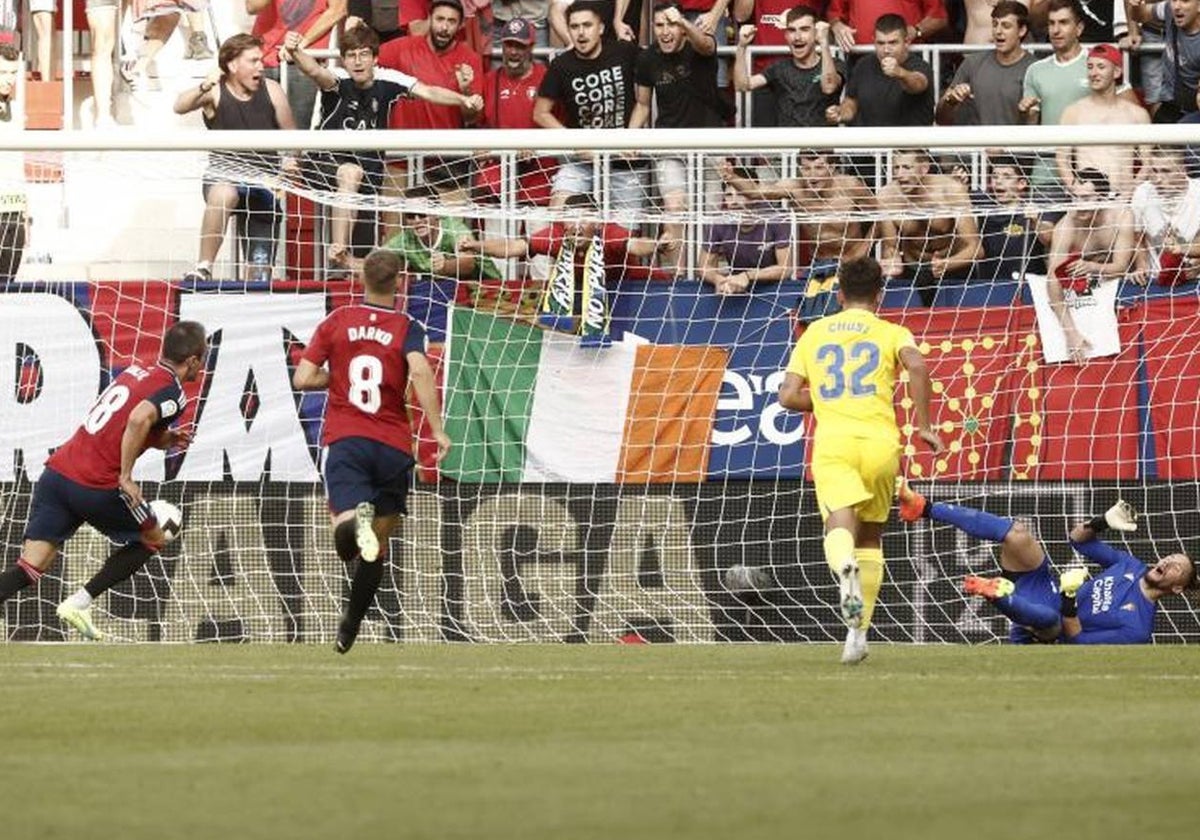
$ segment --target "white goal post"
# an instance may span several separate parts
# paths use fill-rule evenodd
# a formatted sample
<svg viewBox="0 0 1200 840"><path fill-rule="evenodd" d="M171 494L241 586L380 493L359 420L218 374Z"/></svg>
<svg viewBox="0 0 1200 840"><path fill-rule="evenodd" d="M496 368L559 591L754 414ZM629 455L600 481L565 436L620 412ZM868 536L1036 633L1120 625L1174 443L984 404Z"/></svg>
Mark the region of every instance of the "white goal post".
<svg viewBox="0 0 1200 840"><path fill-rule="evenodd" d="M132 641L330 642L348 578L333 549L318 469L321 398L292 393L291 370L318 321L357 294L355 284L326 264L333 218L350 210L356 254L384 244L401 251L407 267L403 306L427 326L453 451L437 470L428 460L428 428L418 421L420 477L362 640L407 641L841 641L836 588L824 564L804 419L778 407L781 372L812 300L825 304L838 258L852 252L895 258L884 313L912 329L933 373L936 421L951 449L934 459L912 444L911 404L902 386L896 401L905 439L904 474L932 497L1030 521L1057 567L1077 562L1065 534L1122 496L1144 514L1126 548L1145 559L1200 546L1200 391L1193 372L1200 363L1200 204L1191 203L1194 126L1073 126L1061 127L738 129L611 131L0 133L3 192L24 192L32 225L24 266L0 288L0 497L5 568L17 559L32 488L49 453L69 436L109 377L136 359L153 361L163 329L179 318L204 322L214 347L205 376L188 394L197 437L187 454L143 459L137 474L149 496L173 501L184 513L183 535L132 580L100 598L92 615L108 639ZM945 527L891 522L884 537L888 572L872 636L894 642L986 643L1006 637L1005 621L960 588L963 575L996 573L996 550ZM1091 283L1085 308L1101 315L1086 361L1076 363L1047 291L1055 255L1052 230L1065 220L1080 227L1083 259L1098 237L1115 253L1128 224L1129 266ZM271 196L267 273L247 273L254 236L230 229L209 280L182 279L196 261L205 178L233 181ZM109 553L104 539L85 527L39 584L0 607L0 624L8 641L68 639L53 610ZM1057 148L1133 147L1131 188L1150 182L1154 160L1179 161L1178 191L1073 194L1054 186ZM547 320L545 288L585 250L600 259L585 275L603 340L587 342L586 309ZM387 153L387 179L377 192L346 195L324 182L314 152ZM961 168L955 200L927 199L919 186L898 204L881 197L903 152L918 152L919 179ZM594 181L594 209L528 203L530 183L558 192L554 171L581 162ZM813 156L863 183L862 204L808 202ZM1200 642L1196 601L1177 596L1161 603L1155 641ZM668 206L656 181L659 161L682 160L682 203ZM1012 166L1027 192L1008 204L994 201L992 171ZM961 272L929 275L929 266L974 236L979 242ZM640 201L617 202L615 173L645 172ZM762 261L745 270L733 264L752 252ZM477 179L491 165L495 180L486 191ZM1183 252L1175 270L1162 257Z"/></svg>

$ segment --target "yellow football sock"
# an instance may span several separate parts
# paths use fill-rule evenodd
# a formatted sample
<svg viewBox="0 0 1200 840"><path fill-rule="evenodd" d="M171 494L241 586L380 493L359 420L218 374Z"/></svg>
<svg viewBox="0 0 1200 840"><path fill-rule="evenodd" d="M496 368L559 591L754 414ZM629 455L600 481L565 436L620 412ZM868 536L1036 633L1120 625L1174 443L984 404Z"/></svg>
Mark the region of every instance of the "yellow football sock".
<svg viewBox="0 0 1200 840"><path fill-rule="evenodd" d="M826 562L836 577L840 577L840 570L849 558L853 557L855 552L854 539L850 531L844 528L835 528L824 536L823 546Z"/></svg>
<svg viewBox="0 0 1200 840"><path fill-rule="evenodd" d="M881 548L858 548L853 552L860 570L860 577L863 599L862 628L870 627L871 620L877 597L882 585L884 574L884 556Z"/></svg>

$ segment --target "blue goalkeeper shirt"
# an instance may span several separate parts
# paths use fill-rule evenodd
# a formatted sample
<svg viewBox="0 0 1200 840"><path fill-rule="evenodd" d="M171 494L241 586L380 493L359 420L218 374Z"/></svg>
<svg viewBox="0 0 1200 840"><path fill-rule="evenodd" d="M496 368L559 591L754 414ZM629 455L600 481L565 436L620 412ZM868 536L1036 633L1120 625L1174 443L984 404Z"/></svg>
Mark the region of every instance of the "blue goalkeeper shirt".
<svg viewBox="0 0 1200 840"><path fill-rule="evenodd" d="M1142 561L1097 539L1081 543L1071 542L1072 547L1087 558L1103 567L1102 573L1084 583L1077 592L1078 615L1082 630L1071 642L1078 644L1146 644L1152 640L1157 604L1143 594L1139 583L1149 568Z"/></svg>

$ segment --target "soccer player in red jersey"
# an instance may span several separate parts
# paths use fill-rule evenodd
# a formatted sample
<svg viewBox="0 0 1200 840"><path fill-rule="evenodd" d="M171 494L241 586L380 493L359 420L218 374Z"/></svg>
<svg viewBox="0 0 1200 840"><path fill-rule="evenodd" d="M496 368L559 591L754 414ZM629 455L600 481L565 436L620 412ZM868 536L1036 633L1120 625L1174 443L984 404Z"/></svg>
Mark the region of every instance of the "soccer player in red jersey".
<svg viewBox="0 0 1200 840"><path fill-rule="evenodd" d="M100 637L89 616L92 599L135 573L163 544L166 538L131 474L136 461L147 448L185 448L191 441L191 430L171 427L186 405L181 383L194 381L206 364L207 346L203 325L193 321L180 321L165 332L160 359L153 366L130 365L102 392L74 435L47 460L45 469L35 485L20 560L0 576L0 603L40 579L56 558L59 548L85 521L120 546L90 581L56 608L58 616L91 640Z"/></svg>
<svg viewBox="0 0 1200 840"><path fill-rule="evenodd" d="M406 501L414 465L412 428L407 415L405 397L409 383L429 422L438 447L436 458L441 461L452 443L443 428L433 372L425 356L424 327L395 309L396 286L402 262L395 252L380 249L369 254L361 267L365 292L363 303L341 307L328 316L317 328L294 374L293 383L298 390L328 390L322 433L324 478L338 556L350 567L356 562L349 599L339 626L335 648L342 655L350 650L381 581L388 539L406 509Z"/></svg>

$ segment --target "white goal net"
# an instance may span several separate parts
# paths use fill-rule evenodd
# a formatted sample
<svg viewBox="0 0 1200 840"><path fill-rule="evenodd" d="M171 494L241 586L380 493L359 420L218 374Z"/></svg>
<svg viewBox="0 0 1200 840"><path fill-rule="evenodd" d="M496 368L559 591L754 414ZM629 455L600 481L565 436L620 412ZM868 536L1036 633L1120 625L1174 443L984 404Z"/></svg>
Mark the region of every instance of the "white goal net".
<svg viewBox="0 0 1200 840"><path fill-rule="evenodd" d="M882 314L913 331L933 377L935 419L949 450L936 458L912 442L912 404L903 383L896 396L908 479L933 499L974 506L1031 523L1056 567L1076 562L1066 533L1122 496L1143 513L1126 549L1145 559L1200 548L1200 357L1200 159L1170 129L1097 151L1094 138L1017 131L1003 150L979 132L923 133L881 150L877 134L831 129L811 133L714 131L664 141L664 132L587 132L588 146L564 132L475 132L469 140L392 134L381 177L359 192L338 191L337 166L368 149L363 139L294 133L240 138L176 135L197 148L160 149L149 138L88 142L105 148L4 151L4 191L33 219L22 257L0 290L0 532L7 568L18 558L34 481L110 379L135 360L154 362L164 330L180 318L201 321L212 339L207 370L187 391L195 440L186 452L142 459L135 474L146 494L181 506L183 533L143 570L99 599L92 616L109 639L135 641L332 641L349 579L334 550L318 467L323 394L296 394L289 383L300 353L324 315L358 297L355 262L378 246L399 250L406 269L401 305L427 329L452 452L436 466L428 425L417 418L418 481L361 638L392 641L596 642L841 641L836 589L821 552L821 522L808 469L811 433L803 416L781 409L776 396L795 337L833 305L838 261L871 253L889 273ZM1006 619L961 591L964 574L997 574L997 550L947 526L891 521L884 535L887 576L872 626L875 638L905 642L989 643L1007 636ZM54 606L97 570L112 547L87 526L66 544L50 574L0 607L6 640L68 639ZM205 184L234 184L239 203L211 260L202 249ZM1160 602L1156 642L1200 641L1196 602L1180 595ZM1062 166L1056 142L1087 144Z"/></svg>

